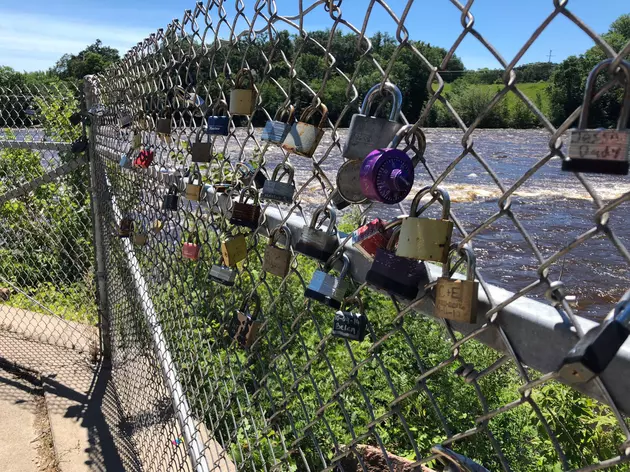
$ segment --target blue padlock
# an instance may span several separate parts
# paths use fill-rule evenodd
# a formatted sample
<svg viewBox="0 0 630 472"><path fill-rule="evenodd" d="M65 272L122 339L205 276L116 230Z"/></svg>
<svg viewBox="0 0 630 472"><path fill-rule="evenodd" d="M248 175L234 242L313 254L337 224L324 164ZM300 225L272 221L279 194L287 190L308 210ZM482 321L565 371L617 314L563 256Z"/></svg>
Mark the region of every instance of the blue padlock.
<svg viewBox="0 0 630 472"><path fill-rule="evenodd" d="M131 159L126 155L128 154L122 154L121 158L120 159L119 164L121 168L130 168L132 167L132 163Z"/></svg>
<svg viewBox="0 0 630 472"><path fill-rule="evenodd" d="M213 110L214 113L218 113L221 109L226 112L226 116L218 115L218 114L207 117L207 126L206 130L207 134L212 135L218 135L227 136L229 133L229 123L230 119L227 115L227 105L223 100L217 104Z"/></svg>
<svg viewBox="0 0 630 472"><path fill-rule="evenodd" d="M295 115L295 109L291 104L289 107L282 108L277 111L273 120L267 121L262 133L261 138L262 140L276 144L282 144L282 143L288 134L295 120L294 113ZM283 116L288 112L288 117L286 122L282 121Z"/></svg>

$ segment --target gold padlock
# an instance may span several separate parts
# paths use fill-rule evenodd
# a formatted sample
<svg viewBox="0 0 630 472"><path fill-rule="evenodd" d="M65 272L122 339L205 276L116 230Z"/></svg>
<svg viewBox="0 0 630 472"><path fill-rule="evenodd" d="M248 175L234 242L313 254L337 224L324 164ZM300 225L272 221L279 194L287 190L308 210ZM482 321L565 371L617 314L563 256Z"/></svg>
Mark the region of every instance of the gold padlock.
<svg viewBox="0 0 630 472"><path fill-rule="evenodd" d="M256 92L254 86L254 81L252 73L249 68L242 68L237 74L235 80L235 88L230 93L229 112L234 115L251 115L254 109L256 96ZM245 88L243 83L247 77L249 80L249 88Z"/></svg>
<svg viewBox="0 0 630 472"><path fill-rule="evenodd" d="M476 260L474 253L470 247L463 247L458 253L456 244L454 245L448 259L447 263L443 265L443 270L442 277L438 278L436 288L434 315L437 317L465 323L475 323L476 321L479 284L475 279ZM454 279L450 277L451 269L451 254L459 254L462 258L456 263L455 268L465 259L467 263L467 276L466 280Z"/></svg>
<svg viewBox="0 0 630 472"><path fill-rule="evenodd" d="M224 264L230 267L235 267L237 263L245 259L247 255L246 239L243 234L236 234L238 235L231 236L222 241L221 248Z"/></svg>
<svg viewBox="0 0 630 472"><path fill-rule="evenodd" d="M293 252L292 254L291 243L292 237L290 229L286 226L283 226L274 228L269 237L269 243L266 247L263 262L262 269L266 272L281 278L285 277L289 274ZM285 235L285 248L281 248L277 246L280 233Z"/></svg>
<svg viewBox="0 0 630 472"><path fill-rule="evenodd" d="M186 186L185 196L189 200L196 201L200 201L201 192L203 188L203 184L201 179L201 175L198 169L189 175L189 180Z"/></svg>
<svg viewBox="0 0 630 472"><path fill-rule="evenodd" d="M396 255L413 259L426 261L447 262L453 227L453 222L449 220L450 208L450 196L445 190L438 188L434 190L430 186L422 189L415 197L412 203L409 216L403 220ZM441 201L443 210L441 219L422 218L418 217L435 201ZM417 209L423 197L430 193L433 199L419 210Z"/></svg>

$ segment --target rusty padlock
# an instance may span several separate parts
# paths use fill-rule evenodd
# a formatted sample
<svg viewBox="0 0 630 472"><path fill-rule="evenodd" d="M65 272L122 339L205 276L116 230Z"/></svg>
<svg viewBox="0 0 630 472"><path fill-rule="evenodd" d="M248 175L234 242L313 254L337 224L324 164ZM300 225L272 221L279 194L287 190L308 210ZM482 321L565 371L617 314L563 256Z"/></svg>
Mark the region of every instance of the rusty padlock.
<svg viewBox="0 0 630 472"><path fill-rule="evenodd" d="M475 279L476 259L473 250L469 247L465 246L458 253L456 244L452 246L447 263L443 265L442 272L442 277L438 278L436 287L435 304L435 309L434 313L436 317L460 322L471 323L476 323L478 295L479 284ZM465 280L451 278L451 254L456 254L462 257L467 263L467 276ZM458 262L456 266L462 262Z"/></svg>
<svg viewBox="0 0 630 472"><path fill-rule="evenodd" d="M350 260L346 255L341 252L325 264L323 270L317 269L314 273L310 282L305 292L305 297L310 298L331 307L335 309L341 308L342 302L349 287L349 282L344 278L349 274L350 266ZM343 265L339 277L328 274L337 260L341 260Z"/></svg>
<svg viewBox="0 0 630 472"><path fill-rule="evenodd" d="M294 173L294 168L290 163L286 162L281 164L280 164L275 168L271 179L265 181L263 187L261 195L261 199L281 203L289 204L293 202L295 192ZM287 177L287 183L280 180L286 175Z"/></svg>
<svg viewBox="0 0 630 472"><path fill-rule="evenodd" d="M261 212L261 208L258 202L258 191L252 187L246 187L240 191L239 202L234 202L230 219L230 223L239 226L255 229L257 228ZM252 199L252 203L247 203L250 196Z"/></svg>
<svg viewBox="0 0 630 472"><path fill-rule="evenodd" d="M450 214L450 198L448 192L442 189L438 188L432 192L432 187L428 186L420 190L416 195L412 203L409 216L403 220L396 255L413 259L447 263L449 250L454 223L448 219ZM423 211L430 206L432 202L441 200L442 207L442 219L419 218ZM422 198L427 195L431 195L434 199L418 211Z"/></svg>
<svg viewBox="0 0 630 472"><path fill-rule="evenodd" d="M221 244L221 251L225 264L230 267L235 267L237 263L245 259L247 255L246 237L242 234L238 234L236 235L230 236L223 240Z"/></svg>
<svg viewBox="0 0 630 472"><path fill-rule="evenodd" d="M237 74L235 80L235 88L230 93L229 112L234 115L250 115L254 112L256 97L256 92L254 86L254 79L251 70L247 68L242 68ZM245 88L244 83L247 78L249 81L249 88Z"/></svg>
<svg viewBox="0 0 630 472"><path fill-rule="evenodd" d="M235 311L227 329L229 336L243 348L249 348L255 341L261 325L259 318L261 312L260 307L260 300L257 294L253 294L249 301L245 300L239 310ZM254 303L254 310L250 310L248 304Z"/></svg>
<svg viewBox="0 0 630 472"><path fill-rule="evenodd" d="M330 207L319 206L315 211L313 215L309 226L303 228L301 236L296 245L295 250L300 253L318 260L325 263L333 254L339 246L339 241L336 228L336 211ZM326 231L320 229L323 223L327 218L330 222ZM324 215L322 221L318 223L319 215Z"/></svg>
<svg viewBox="0 0 630 472"><path fill-rule="evenodd" d="M262 269L266 272L281 278L285 277L289 274L293 254L291 246L292 235L290 229L286 226L282 226L274 228L269 237L269 244L266 246L263 261ZM285 239L285 247L281 248L277 246L280 235L284 235Z"/></svg>
<svg viewBox="0 0 630 472"><path fill-rule="evenodd" d="M277 144L282 144L290 131L294 121L295 121L295 109L292 104L287 107L280 108L276 113L273 120L268 120L266 123L261 136L261 140ZM282 119L286 113L287 115L287 121L283 123Z"/></svg>
<svg viewBox="0 0 630 472"><path fill-rule="evenodd" d="M333 324L332 335L338 337L361 342L365 339L367 324L367 317L361 299L357 297L346 298L342 303L340 310L335 313ZM358 311L349 310L348 308L353 305L358 307Z"/></svg>
<svg viewBox="0 0 630 472"><path fill-rule="evenodd" d="M199 258L201 246L200 247L198 236L189 235L188 240L183 243L182 250L182 256L187 259L194 260L192 261L197 261Z"/></svg>
<svg viewBox="0 0 630 472"><path fill-rule="evenodd" d="M324 104L320 104L318 108L312 105L306 108L302 114L299 121L293 124L282 144L282 148L288 151L304 157L312 157L324 134L324 130L328 117L328 109ZM319 111L321 114L321 120L317 126L307 122Z"/></svg>
<svg viewBox="0 0 630 472"><path fill-rule="evenodd" d="M203 184L200 171L197 169L191 173L188 178L188 182L185 189L185 195L188 200L195 201L199 201L201 197L201 193L203 188Z"/></svg>

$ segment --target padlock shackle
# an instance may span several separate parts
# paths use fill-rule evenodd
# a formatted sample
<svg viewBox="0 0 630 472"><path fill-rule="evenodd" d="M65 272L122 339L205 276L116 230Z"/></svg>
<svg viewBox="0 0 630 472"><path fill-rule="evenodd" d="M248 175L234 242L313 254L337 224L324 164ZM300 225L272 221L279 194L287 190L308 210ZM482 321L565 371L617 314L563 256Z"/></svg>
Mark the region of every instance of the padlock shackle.
<svg viewBox="0 0 630 472"><path fill-rule="evenodd" d="M409 217L417 217L423 212L435 201L441 202L443 210L442 215L442 219L445 220L449 218L450 212L450 197L447 191L438 187L434 191L432 186L428 186L423 188L417 193L412 202ZM421 201L427 194L431 194L433 200L427 204L418 211L418 207Z"/></svg>
<svg viewBox="0 0 630 472"><path fill-rule="evenodd" d="M239 203L247 203L248 197L252 197L254 205L258 204L258 192L255 188L251 187L246 187L241 190L239 197Z"/></svg>
<svg viewBox="0 0 630 472"><path fill-rule="evenodd" d="M246 79L250 79L249 80L250 85L248 89L254 91L254 80L253 75L251 69L247 68L243 68L239 70L235 78L235 82L234 89L245 89L242 82Z"/></svg>
<svg viewBox="0 0 630 472"><path fill-rule="evenodd" d="M290 228L286 225L282 225L277 227L272 230L269 236L270 244L276 248L279 241L279 236L284 233L285 239L285 249L291 249L292 235Z"/></svg>
<svg viewBox="0 0 630 472"><path fill-rule="evenodd" d="M396 85L388 81L383 84L377 84L371 87L365 96L360 109L360 114L367 116L371 116L369 113L372 105L377 96L384 95L382 92L388 92L391 97L392 105L389 117L389 121L397 121L399 115L401 111L403 98L402 93Z"/></svg>
<svg viewBox="0 0 630 472"><path fill-rule="evenodd" d="M320 121L317 127L322 130L326 124L328 116L328 110L326 106L322 103L318 106L311 105L306 108L301 115L299 121L304 123L308 123L308 122L317 111L320 111L322 116Z"/></svg>
<svg viewBox="0 0 630 472"><path fill-rule="evenodd" d="M288 162L284 162L275 167L274 171L272 175L272 181L280 182L280 180L284 175L288 175L289 179L288 183L292 183L294 180L294 169L292 165ZM285 171L280 175L280 170Z"/></svg>
<svg viewBox="0 0 630 472"><path fill-rule="evenodd" d="M473 250L470 246L466 245L460 249L457 249L458 245L456 244L452 244L449 249L447 261L442 267L442 277L449 278L465 258L467 267L466 281L475 281L476 261L476 257ZM452 258L455 254L461 257L456 263L452 270L451 268L451 262Z"/></svg>
<svg viewBox="0 0 630 472"><path fill-rule="evenodd" d="M345 298L342 302L341 306L340 311L346 311L347 308L352 306L356 306L359 308L359 312L360 314L364 314L365 313L364 306L361 297L357 295Z"/></svg>
<svg viewBox="0 0 630 472"><path fill-rule="evenodd" d="M340 260L342 261L342 268L340 271L339 279L342 280L348 275L350 268L350 260L348 256L342 251L333 255L324 265L323 272L327 273L331 270L336 262Z"/></svg>
<svg viewBox="0 0 630 472"><path fill-rule="evenodd" d="M607 67L614 61L611 57L602 61L595 66L589 74L586 83L582 107L578 124L578 129L587 129L588 125L589 110L594 93L594 89L599 73ZM620 60L619 67L625 75L625 85L624 96L622 100L622 107L617 124L617 131L627 127L630 116L630 62L624 60Z"/></svg>
<svg viewBox="0 0 630 472"><path fill-rule="evenodd" d="M311 219L309 226L312 229L316 229L320 228L325 220L329 219L330 223L327 229L327 235L334 235L336 230L335 226L336 224L336 211L330 206L320 206L316 208ZM322 220L318 225L318 219L321 214L324 214L324 218Z"/></svg>
<svg viewBox="0 0 630 472"><path fill-rule="evenodd" d="M454 464L458 468L459 472L490 472L489 470L466 457L440 445L437 445L431 448L431 452L438 455L440 458L440 462L443 462L447 467ZM444 469L448 471L452 469Z"/></svg>
<svg viewBox="0 0 630 472"><path fill-rule="evenodd" d="M394 229L387 243L386 248L387 251L393 252L394 248L395 245L398 240L400 235L401 225L399 224L398 226L394 227Z"/></svg>
<svg viewBox="0 0 630 472"><path fill-rule="evenodd" d="M228 117L229 109L227 102L224 100L219 100L213 105L212 109L212 113L215 113L215 115L210 115L212 118L212 116L221 117ZM221 110L226 111L226 115L220 115L217 113Z"/></svg>
<svg viewBox="0 0 630 472"><path fill-rule="evenodd" d="M261 310L260 306L261 304L259 295L255 291L250 297L243 300L240 311L247 317L247 312L250 305L253 304L255 308L253 312L250 308L249 312L251 319L254 320L257 318Z"/></svg>
<svg viewBox="0 0 630 472"><path fill-rule="evenodd" d="M167 195L175 195L175 196L179 194L179 189L177 185L177 184L174 183L169 186L169 187Z"/></svg>
<svg viewBox="0 0 630 472"><path fill-rule="evenodd" d="M287 124L291 124L295 119L295 108L292 104L288 104L288 106L283 106L279 108L276 112L274 116L273 121L278 121L282 122L282 117L288 113L288 117L286 123Z"/></svg>
<svg viewBox="0 0 630 472"><path fill-rule="evenodd" d="M193 171L190 175L188 179L188 183L194 185L201 185L202 181L201 171L197 168L197 169Z"/></svg>

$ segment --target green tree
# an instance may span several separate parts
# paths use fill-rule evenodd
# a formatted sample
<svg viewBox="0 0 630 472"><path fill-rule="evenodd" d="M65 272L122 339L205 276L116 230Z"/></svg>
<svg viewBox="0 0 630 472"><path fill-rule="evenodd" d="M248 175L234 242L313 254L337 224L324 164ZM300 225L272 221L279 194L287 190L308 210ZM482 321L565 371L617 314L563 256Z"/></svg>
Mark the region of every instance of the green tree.
<svg viewBox="0 0 630 472"><path fill-rule="evenodd" d="M101 73L111 64L120 59L118 50L107 46L103 46L101 41L97 39L94 43L77 54L65 54L60 58L50 72L63 79L81 81L85 75Z"/></svg>

